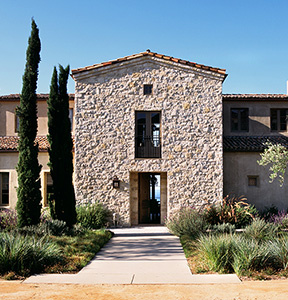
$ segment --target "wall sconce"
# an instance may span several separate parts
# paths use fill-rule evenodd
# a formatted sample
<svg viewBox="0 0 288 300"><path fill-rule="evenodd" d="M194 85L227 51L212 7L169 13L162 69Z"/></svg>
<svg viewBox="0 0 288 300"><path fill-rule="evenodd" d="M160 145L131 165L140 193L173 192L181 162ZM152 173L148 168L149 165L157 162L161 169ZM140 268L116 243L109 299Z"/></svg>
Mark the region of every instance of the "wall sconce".
<svg viewBox="0 0 288 300"><path fill-rule="evenodd" d="M117 176L114 176L113 181L113 188L120 188L120 181Z"/></svg>

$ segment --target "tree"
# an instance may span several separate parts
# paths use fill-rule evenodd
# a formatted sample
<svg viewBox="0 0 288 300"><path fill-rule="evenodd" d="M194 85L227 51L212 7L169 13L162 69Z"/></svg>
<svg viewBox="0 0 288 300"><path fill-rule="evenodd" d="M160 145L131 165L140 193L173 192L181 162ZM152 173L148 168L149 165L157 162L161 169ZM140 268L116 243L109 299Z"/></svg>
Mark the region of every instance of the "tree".
<svg viewBox="0 0 288 300"><path fill-rule="evenodd" d="M55 214L57 219L65 221L68 226L71 226L76 223L75 195L72 181L73 171L73 157L72 152L73 144L71 134L71 125L69 117L69 98L67 92L67 84L69 73L69 65L65 69L60 65L59 81L58 79L56 67L54 69L51 81L50 92L48 103L48 129L49 131L48 140L50 144L49 154L50 160L49 164L51 176L53 181L53 188L55 204Z"/></svg>
<svg viewBox="0 0 288 300"><path fill-rule="evenodd" d="M261 160L257 161L259 165L265 166L266 165L271 164L270 168L269 169L271 172L270 177L271 181L269 182L273 182L275 178L279 177L279 181L281 186L283 186L284 182L284 177L286 170L288 162L288 150L283 146L279 144L266 143L267 147L261 155Z"/></svg>
<svg viewBox="0 0 288 300"><path fill-rule="evenodd" d="M39 30L34 20L32 18L32 25L31 36L29 37L28 46L26 54L26 64L23 79L23 84L20 99L20 105L17 109L17 114L19 117L19 130L18 134L19 138L19 146L18 144L19 156L18 163L16 168L18 175L18 184L17 193L18 199L16 207L18 215L18 226L21 227L31 225L38 224L40 220L41 208L41 200L42 200L40 188L41 184L39 175L42 167L38 162L38 144L35 143L35 139L37 134L37 97L36 93L38 74L38 67L40 60L40 55L41 45L39 35Z"/></svg>

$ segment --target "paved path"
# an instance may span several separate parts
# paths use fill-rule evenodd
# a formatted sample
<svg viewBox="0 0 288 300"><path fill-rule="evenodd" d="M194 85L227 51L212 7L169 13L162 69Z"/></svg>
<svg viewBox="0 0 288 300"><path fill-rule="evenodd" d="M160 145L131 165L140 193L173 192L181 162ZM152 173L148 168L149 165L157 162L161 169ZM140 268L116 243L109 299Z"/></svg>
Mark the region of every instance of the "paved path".
<svg viewBox="0 0 288 300"><path fill-rule="evenodd" d="M178 238L168 233L166 227L158 226L152 226L150 227L143 227L112 229L115 235L96 256L92 261L77 274L45 274L32 276L24 281L26 283L68 283L91 284L183 284L216 283L239 283L240 281L236 275L192 275L189 268L180 243Z"/></svg>

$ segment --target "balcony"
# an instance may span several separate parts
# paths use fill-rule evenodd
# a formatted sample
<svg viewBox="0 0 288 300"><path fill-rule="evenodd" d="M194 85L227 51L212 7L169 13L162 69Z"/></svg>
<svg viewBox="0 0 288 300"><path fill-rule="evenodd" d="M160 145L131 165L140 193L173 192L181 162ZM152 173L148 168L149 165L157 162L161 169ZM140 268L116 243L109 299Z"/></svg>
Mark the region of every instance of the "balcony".
<svg viewBox="0 0 288 300"><path fill-rule="evenodd" d="M159 136L137 136L135 139L135 158L161 158L161 141Z"/></svg>

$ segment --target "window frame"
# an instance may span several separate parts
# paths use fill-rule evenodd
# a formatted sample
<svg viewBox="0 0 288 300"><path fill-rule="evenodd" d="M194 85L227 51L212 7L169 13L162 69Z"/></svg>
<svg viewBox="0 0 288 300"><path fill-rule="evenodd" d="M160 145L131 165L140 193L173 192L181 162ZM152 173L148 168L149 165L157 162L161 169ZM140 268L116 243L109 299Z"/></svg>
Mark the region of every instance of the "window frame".
<svg viewBox="0 0 288 300"><path fill-rule="evenodd" d="M51 173L49 171L45 171L44 174L44 192L43 203L44 207L48 207L49 205L48 200L49 200L48 198L50 193L48 192L48 187L52 188L53 191L53 180L51 176ZM52 179L52 184L48 184L49 182L49 177L47 176L50 176L51 181ZM51 193L52 195L53 193L53 192Z"/></svg>
<svg viewBox="0 0 288 300"><path fill-rule="evenodd" d="M249 132L249 108L245 107L233 107L231 108L230 109L230 131L233 132ZM233 110L236 111L237 111L237 129L234 129L233 126L234 125L232 116ZM244 122L243 122L241 114L241 110L247 112L247 120ZM243 125L247 122L247 128L243 129L242 130Z"/></svg>
<svg viewBox="0 0 288 300"><path fill-rule="evenodd" d="M9 206L10 204L10 172L6 171L0 171L0 206ZM3 190L4 192L3 187L3 174L8 175L8 186L7 193L8 201L7 203L3 203L3 194L4 196Z"/></svg>
<svg viewBox="0 0 288 300"><path fill-rule="evenodd" d="M271 108L270 111L270 128L271 132L283 132L287 131L287 123L288 109L284 108ZM284 112L285 110L285 116L286 114L285 121L285 129L281 129L281 112ZM272 129L272 127L274 127L272 116L273 112L276 112L276 129Z"/></svg>
<svg viewBox="0 0 288 300"><path fill-rule="evenodd" d="M162 154L161 139L162 126L161 125L162 116L162 112L157 110L158 111L142 111L136 110L135 113L135 158L161 158ZM142 135L138 135L138 124L139 126L137 115L141 113L145 115L145 132L144 136ZM158 131L156 127L155 132L159 131L155 140L153 133L154 133L153 126L152 118L153 113L159 113L159 126ZM143 145L139 145L139 138L143 139Z"/></svg>
<svg viewBox="0 0 288 300"><path fill-rule="evenodd" d="M14 126L14 132L17 133L19 132L19 128L20 124L19 115L18 117L17 112L15 109L15 113Z"/></svg>

